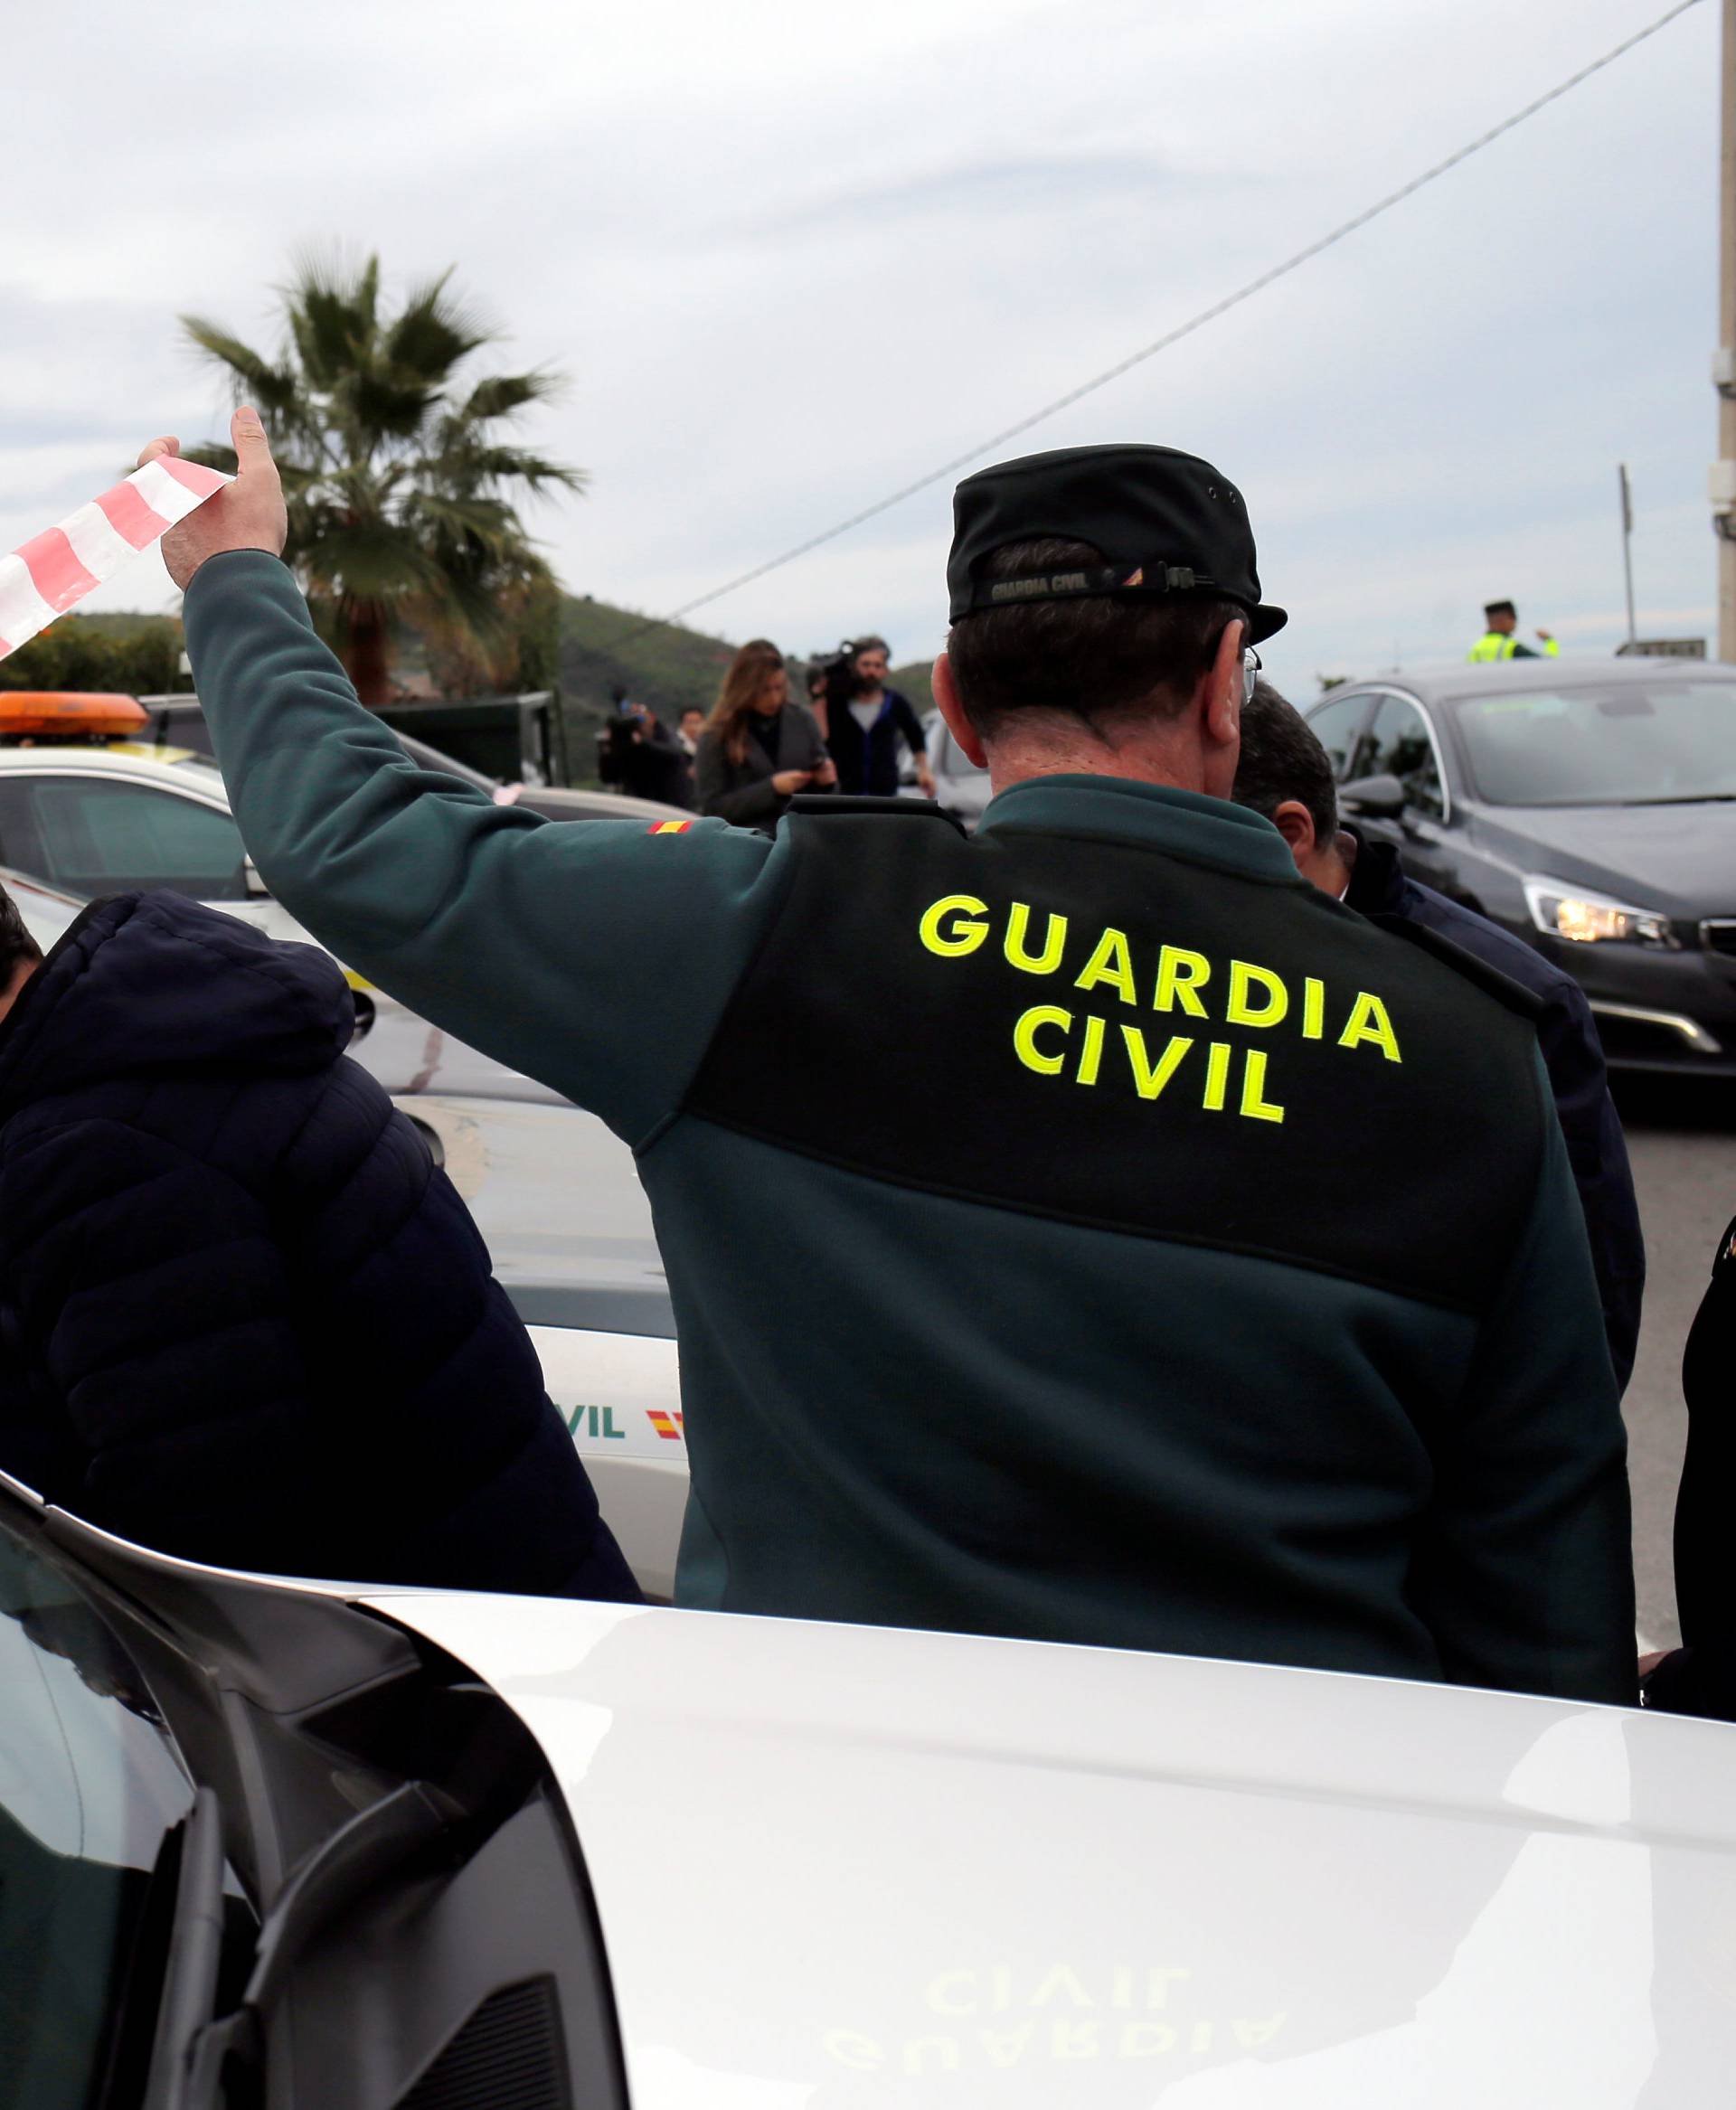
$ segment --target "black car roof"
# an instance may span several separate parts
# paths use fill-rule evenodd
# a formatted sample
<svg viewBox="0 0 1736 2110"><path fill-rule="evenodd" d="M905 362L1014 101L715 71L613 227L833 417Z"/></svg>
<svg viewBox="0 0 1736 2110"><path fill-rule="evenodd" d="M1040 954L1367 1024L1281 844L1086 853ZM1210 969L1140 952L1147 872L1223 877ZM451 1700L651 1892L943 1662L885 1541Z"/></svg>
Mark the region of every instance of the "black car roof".
<svg viewBox="0 0 1736 2110"><path fill-rule="evenodd" d="M1378 687L1399 689L1427 703L1451 703L1479 696L1530 691L1561 691L1578 687L1646 684L1671 679L1729 683L1736 690L1736 664L1656 657L1590 658L1540 658L1474 664L1447 662L1426 663L1357 677L1320 700Z"/></svg>

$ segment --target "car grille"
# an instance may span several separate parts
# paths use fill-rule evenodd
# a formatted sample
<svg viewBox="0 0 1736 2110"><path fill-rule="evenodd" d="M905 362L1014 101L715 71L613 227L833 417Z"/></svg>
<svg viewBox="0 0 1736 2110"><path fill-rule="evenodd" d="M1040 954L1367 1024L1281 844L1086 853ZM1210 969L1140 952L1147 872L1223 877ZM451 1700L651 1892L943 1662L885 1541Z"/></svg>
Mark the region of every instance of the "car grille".
<svg viewBox="0 0 1736 2110"><path fill-rule="evenodd" d="M1736 956L1736 918L1706 919L1700 924L1700 931L1703 944L1707 949L1730 956Z"/></svg>

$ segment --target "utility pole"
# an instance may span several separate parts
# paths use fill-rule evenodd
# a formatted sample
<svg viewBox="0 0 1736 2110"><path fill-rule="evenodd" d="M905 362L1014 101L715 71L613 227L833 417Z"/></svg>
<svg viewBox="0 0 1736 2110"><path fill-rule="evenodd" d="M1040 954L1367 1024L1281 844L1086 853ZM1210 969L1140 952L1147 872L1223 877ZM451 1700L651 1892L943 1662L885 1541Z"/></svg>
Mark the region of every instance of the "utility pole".
<svg viewBox="0 0 1736 2110"><path fill-rule="evenodd" d="M1719 336L1713 368L1719 396L1719 458L1711 473L1713 523L1718 534L1718 657L1725 662L1736 662L1736 0L1723 0L1721 68L1722 88Z"/></svg>
<svg viewBox="0 0 1736 2110"><path fill-rule="evenodd" d="M1627 642L1631 648L1637 638L1631 555L1631 539L1633 528L1631 489L1627 467L1624 462L1618 466L1618 482L1623 542L1623 554L1627 621Z"/></svg>

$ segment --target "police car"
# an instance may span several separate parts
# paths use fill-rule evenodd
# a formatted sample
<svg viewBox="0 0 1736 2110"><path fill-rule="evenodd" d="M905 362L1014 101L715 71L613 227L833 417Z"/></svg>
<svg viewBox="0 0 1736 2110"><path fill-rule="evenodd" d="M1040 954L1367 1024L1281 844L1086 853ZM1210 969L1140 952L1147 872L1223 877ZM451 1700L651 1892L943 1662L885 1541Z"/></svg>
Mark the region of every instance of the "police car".
<svg viewBox="0 0 1736 2110"><path fill-rule="evenodd" d="M1736 2063L1736 2005L1730 1994L1736 1729L1666 1717L1383 1680L1055 1645L731 1615L245 1578L170 1559L106 1537L0 1478L0 2101L34 2110L259 2105L265 2110L1311 2110L1402 2103L1410 2110L1723 2110Z"/></svg>
<svg viewBox="0 0 1736 2110"><path fill-rule="evenodd" d="M594 1116L571 1106L515 1103L440 1092L398 1099L468 1207L488 1247L495 1271L524 1323L539 1355L545 1388L567 1423L606 1517L644 1587L660 1600L671 1597L689 1476L674 1315L649 1208L629 1150Z"/></svg>
<svg viewBox="0 0 1736 2110"><path fill-rule="evenodd" d="M0 692L0 865L31 876L74 905L65 921L90 898L137 890L169 889L238 917L276 938L316 942L270 895L246 853L221 777L206 753L145 743L148 714L135 699L120 695ZM438 1088L492 1097L554 1101L558 1094L442 1032L352 972L359 1031L352 1053L392 1092L417 1092ZM576 818L665 816L676 811L605 795L590 795L573 809Z"/></svg>

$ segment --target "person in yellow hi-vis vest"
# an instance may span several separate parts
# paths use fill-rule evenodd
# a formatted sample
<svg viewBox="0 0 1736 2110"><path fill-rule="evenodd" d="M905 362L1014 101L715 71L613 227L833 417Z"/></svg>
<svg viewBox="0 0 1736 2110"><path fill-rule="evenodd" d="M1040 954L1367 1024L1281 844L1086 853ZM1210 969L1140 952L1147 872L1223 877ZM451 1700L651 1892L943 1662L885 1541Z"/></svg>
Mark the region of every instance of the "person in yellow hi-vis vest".
<svg viewBox="0 0 1736 2110"><path fill-rule="evenodd" d="M1511 600L1500 600L1485 605L1486 630L1467 655L1472 664L1541 656L1559 657L1560 648L1549 631L1539 628L1535 634L1543 645L1542 655L1519 641L1514 634L1517 626L1516 609Z"/></svg>

